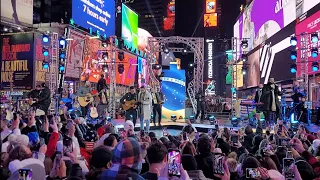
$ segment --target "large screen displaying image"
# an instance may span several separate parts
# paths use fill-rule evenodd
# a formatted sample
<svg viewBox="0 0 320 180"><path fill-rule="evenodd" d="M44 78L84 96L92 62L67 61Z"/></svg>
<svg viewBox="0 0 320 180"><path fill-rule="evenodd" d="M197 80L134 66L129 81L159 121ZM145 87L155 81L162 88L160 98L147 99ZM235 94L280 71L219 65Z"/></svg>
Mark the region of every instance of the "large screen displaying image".
<svg viewBox="0 0 320 180"><path fill-rule="evenodd" d="M1 0L1 20L3 20L19 25L23 24L26 25L32 25L33 23L33 0Z"/></svg>
<svg viewBox="0 0 320 180"><path fill-rule="evenodd" d="M107 37L111 36L115 34L115 1L113 0L100 0L92 1L76 0L72 0L72 17L74 21L74 23L84 28L92 28L92 31L95 32L99 31L100 35L106 35Z"/></svg>
<svg viewBox="0 0 320 180"><path fill-rule="evenodd" d="M171 0L167 6L167 13L166 17L165 17L163 22L164 24L164 30L173 30L175 26L175 0Z"/></svg>
<svg viewBox="0 0 320 180"><path fill-rule="evenodd" d="M318 32L319 35L320 29L320 11L319 11L317 12L308 18L296 25L296 34L299 35L306 32L309 33ZM311 47L313 47L315 46L314 45L310 40L310 38L309 38L305 41L307 41L308 47L310 47L308 50L308 61L310 61L308 64L308 74L313 74L317 72L312 72L312 61L319 61L319 57L317 58L315 58L311 57ZM304 64L299 63L301 60L301 51L299 50L297 52L298 56L297 54L297 75L299 75L301 74L300 69L299 67ZM298 43L297 45L299 49L301 46L301 43L298 39ZM320 48L319 43L315 45L316 46L314 47L318 47L318 52Z"/></svg>
<svg viewBox="0 0 320 180"><path fill-rule="evenodd" d="M122 4L122 37L124 41L124 45L130 47L128 48L137 49L138 47L138 14L136 13L127 6L124 4Z"/></svg>
<svg viewBox="0 0 320 180"><path fill-rule="evenodd" d="M234 26L234 37L237 37L241 39L248 38L248 43L249 45L247 49L244 49L244 51L249 51L256 47L269 38L285 27L296 19L296 0L278 1L280 0L253 0L251 4L247 7ZM320 3L320 0L305 0L303 3L303 11L306 12L319 3Z"/></svg>
<svg viewBox="0 0 320 180"><path fill-rule="evenodd" d="M246 76L245 77L245 86L249 88L250 87L255 87L259 85L260 83L260 66L259 51L255 51L255 52L248 56L248 64L249 64Z"/></svg>

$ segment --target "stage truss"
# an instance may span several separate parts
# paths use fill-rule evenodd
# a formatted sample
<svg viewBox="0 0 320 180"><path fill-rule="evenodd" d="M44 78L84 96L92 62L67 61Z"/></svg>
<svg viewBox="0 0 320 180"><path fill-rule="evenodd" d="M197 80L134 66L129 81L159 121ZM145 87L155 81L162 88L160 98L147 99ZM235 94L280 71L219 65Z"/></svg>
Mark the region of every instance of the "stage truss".
<svg viewBox="0 0 320 180"><path fill-rule="evenodd" d="M151 69L151 82L153 86L159 86L160 84L158 80L155 76L152 69L152 65L157 63L156 54L162 51L163 46L167 46L170 52L183 52L183 48L168 47L167 45L172 44L183 44L188 46L188 52L194 53L194 62L195 66L193 79L189 82L188 86L187 91L194 113L196 113L197 107L195 95L198 91L203 85L203 80L204 58L204 38L194 38L188 37L172 36L170 37L149 37L148 42L148 48L149 52L147 53L147 57L149 65Z"/></svg>

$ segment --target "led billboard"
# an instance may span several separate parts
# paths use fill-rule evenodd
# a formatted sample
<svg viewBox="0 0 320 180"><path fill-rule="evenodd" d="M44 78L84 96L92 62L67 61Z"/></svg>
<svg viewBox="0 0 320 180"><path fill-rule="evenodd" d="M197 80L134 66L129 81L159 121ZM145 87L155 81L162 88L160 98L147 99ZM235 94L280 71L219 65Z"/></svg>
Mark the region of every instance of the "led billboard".
<svg viewBox="0 0 320 180"><path fill-rule="evenodd" d="M206 13L215 13L216 11L216 0L206 0Z"/></svg>
<svg viewBox="0 0 320 180"><path fill-rule="evenodd" d="M84 28L91 28L93 32L95 32L99 31L100 36L101 35L106 35L107 37L115 35L115 1L113 0L98 0L94 1L82 0L72 0L72 17L74 21L74 23Z"/></svg>
<svg viewBox="0 0 320 180"><path fill-rule="evenodd" d="M167 12L166 17L165 17L163 22L164 24L164 30L173 30L175 26L175 1L173 0L171 0L167 6Z"/></svg>
<svg viewBox="0 0 320 180"><path fill-rule="evenodd" d="M137 49L138 47L138 14L136 13L127 6L124 4L122 4L122 35L121 35L124 41L124 45L128 47L128 48Z"/></svg>
<svg viewBox="0 0 320 180"><path fill-rule="evenodd" d="M33 23L33 0L1 0L1 20L4 21L2 20L9 22L19 25L23 24L24 25L32 25Z"/></svg>
<svg viewBox="0 0 320 180"><path fill-rule="evenodd" d="M217 13L212 13L210 14L204 14L204 27L216 27L218 22L217 19Z"/></svg>
<svg viewBox="0 0 320 180"><path fill-rule="evenodd" d="M249 51L256 47L278 32L296 19L297 12L296 7L296 0L285 0L287 1L279 0L270 0L266 1L262 0L253 0L250 5L246 8L241 16L234 26L234 37L237 37L241 39L248 38L248 42L249 46L243 51ZM320 3L320 0L304 0L302 5L303 13L307 12L309 10L316 5Z"/></svg>

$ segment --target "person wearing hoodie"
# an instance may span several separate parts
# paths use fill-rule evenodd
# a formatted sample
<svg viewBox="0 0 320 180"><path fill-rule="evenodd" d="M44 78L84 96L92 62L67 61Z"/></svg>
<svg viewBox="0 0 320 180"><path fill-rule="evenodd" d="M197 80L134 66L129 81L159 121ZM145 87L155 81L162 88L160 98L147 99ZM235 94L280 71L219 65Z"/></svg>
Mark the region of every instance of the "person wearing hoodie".
<svg viewBox="0 0 320 180"><path fill-rule="evenodd" d="M210 179L206 178L202 170L198 170L196 159L192 155L188 154L185 154L181 156L181 161L182 165L187 172L190 178L190 179L195 180L208 180Z"/></svg>
<svg viewBox="0 0 320 180"><path fill-rule="evenodd" d="M129 179L138 180L144 180L144 178L138 174L141 172L142 165L141 148L139 142L135 139L131 137L129 137L118 143L113 152L112 162L112 166L107 170L106 170L101 174L100 179L102 180L106 179L111 180L125 180Z"/></svg>
<svg viewBox="0 0 320 180"><path fill-rule="evenodd" d="M206 178L214 179L213 168L213 163L212 159L213 155L211 152L212 148L212 145L210 140L208 136L204 135L200 137L198 141L197 149L199 153L199 154L195 156L195 157L197 164L197 168L198 170L202 170Z"/></svg>

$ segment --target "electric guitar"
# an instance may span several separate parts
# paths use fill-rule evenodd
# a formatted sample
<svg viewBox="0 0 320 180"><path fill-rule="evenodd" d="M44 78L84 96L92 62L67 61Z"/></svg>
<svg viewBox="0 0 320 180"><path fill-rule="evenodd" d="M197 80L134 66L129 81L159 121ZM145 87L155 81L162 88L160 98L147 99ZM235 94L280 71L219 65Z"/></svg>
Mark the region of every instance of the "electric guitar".
<svg viewBox="0 0 320 180"><path fill-rule="evenodd" d="M126 111L130 109L131 108L135 108L137 105L137 101L136 100L133 100L129 101L125 101L123 105L122 103L122 109Z"/></svg>

